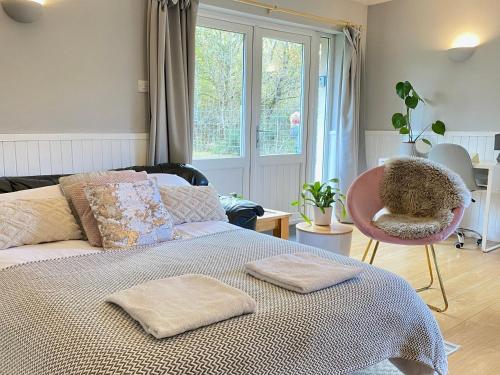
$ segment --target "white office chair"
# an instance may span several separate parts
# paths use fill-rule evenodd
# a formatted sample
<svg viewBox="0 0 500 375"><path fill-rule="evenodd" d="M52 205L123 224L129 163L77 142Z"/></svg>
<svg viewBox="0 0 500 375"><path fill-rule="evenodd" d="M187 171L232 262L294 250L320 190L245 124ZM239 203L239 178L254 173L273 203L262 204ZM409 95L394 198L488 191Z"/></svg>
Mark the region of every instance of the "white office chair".
<svg viewBox="0 0 500 375"><path fill-rule="evenodd" d="M429 153L428 158L433 161L442 164L456 173L461 176L466 185L471 192L484 189L477 184L473 165L468 151L462 146L455 144L440 144L433 147ZM467 228L458 228L456 233L457 235L457 241L455 245L458 248L463 248L466 237L470 237L471 233L475 239L478 246L482 245L482 235L477 231ZM474 198L472 201L475 202Z"/></svg>

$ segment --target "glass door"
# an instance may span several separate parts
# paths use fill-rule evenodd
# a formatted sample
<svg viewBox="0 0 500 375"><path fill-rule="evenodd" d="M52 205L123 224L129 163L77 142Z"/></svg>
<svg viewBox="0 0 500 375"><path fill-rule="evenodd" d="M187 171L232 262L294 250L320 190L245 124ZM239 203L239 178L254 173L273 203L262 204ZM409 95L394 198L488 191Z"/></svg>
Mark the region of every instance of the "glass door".
<svg viewBox="0 0 500 375"><path fill-rule="evenodd" d="M237 193L249 197L250 146L250 122L251 88L249 84L252 70L252 45L253 27L200 17L196 29L194 111L193 150L193 164L205 173L210 181L215 184L221 194Z"/></svg>
<svg viewBox="0 0 500 375"><path fill-rule="evenodd" d="M297 199L301 187L305 179L306 159L306 142L308 113L310 50L311 38L306 36L264 29L257 29L254 34L254 73L252 131L254 135L252 145L253 154L251 160L251 198L266 206L285 211L291 211L290 202Z"/></svg>
<svg viewBox="0 0 500 375"><path fill-rule="evenodd" d="M208 18L200 17L197 25L196 40L195 90L194 107L193 164L205 173L221 194L238 193L267 207L285 211L297 210L289 204L297 199L306 177L308 147L312 149L315 145L308 145L308 127L310 133L316 118L312 114L317 100L316 85L310 85L310 79L317 79L316 59L311 64L311 47L313 35L301 34L290 31L281 31Z"/></svg>

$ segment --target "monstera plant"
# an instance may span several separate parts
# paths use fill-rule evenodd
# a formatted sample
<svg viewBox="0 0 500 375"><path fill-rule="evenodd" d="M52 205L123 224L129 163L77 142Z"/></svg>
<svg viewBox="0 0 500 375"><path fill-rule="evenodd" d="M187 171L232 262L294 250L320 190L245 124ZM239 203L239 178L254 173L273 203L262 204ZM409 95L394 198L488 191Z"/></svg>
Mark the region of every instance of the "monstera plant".
<svg viewBox="0 0 500 375"><path fill-rule="evenodd" d="M420 140L430 146L432 145L428 139L423 137L425 133L430 129L436 134L440 135L444 135L446 130L445 124L440 119L418 131L412 122L412 112L417 108L420 103L425 104L425 100L418 94L411 83L407 81L403 82L398 82L396 86L396 93L399 98L403 100L405 108L403 113L395 113L392 117L392 125L402 135L407 136L407 140L405 143L412 149L414 149L414 143Z"/></svg>

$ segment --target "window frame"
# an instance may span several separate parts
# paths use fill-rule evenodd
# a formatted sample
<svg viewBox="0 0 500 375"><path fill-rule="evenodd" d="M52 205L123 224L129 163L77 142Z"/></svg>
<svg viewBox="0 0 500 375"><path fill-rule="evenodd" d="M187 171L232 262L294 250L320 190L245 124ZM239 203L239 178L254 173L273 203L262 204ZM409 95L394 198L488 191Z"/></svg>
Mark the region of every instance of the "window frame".
<svg viewBox="0 0 500 375"><path fill-rule="evenodd" d="M243 43L243 70L242 91L243 95L242 102L242 115L241 132L240 155L234 157L194 159L194 147L193 150L193 160L197 162L210 161L235 160L240 160L249 158L250 148L250 134L249 125L251 122L251 86L247 82L251 82L251 78L253 67L252 53L253 37L253 28L247 25L200 16L199 15L196 26L221 30L236 33L244 34Z"/></svg>

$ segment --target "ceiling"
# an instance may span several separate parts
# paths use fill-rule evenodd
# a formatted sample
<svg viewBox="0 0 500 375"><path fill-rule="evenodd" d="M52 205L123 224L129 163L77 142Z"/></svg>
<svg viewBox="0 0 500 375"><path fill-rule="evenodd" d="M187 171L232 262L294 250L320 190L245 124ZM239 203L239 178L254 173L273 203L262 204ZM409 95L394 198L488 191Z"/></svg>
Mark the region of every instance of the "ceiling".
<svg viewBox="0 0 500 375"><path fill-rule="evenodd" d="M352 0L366 5L372 5L387 2L393 0Z"/></svg>

